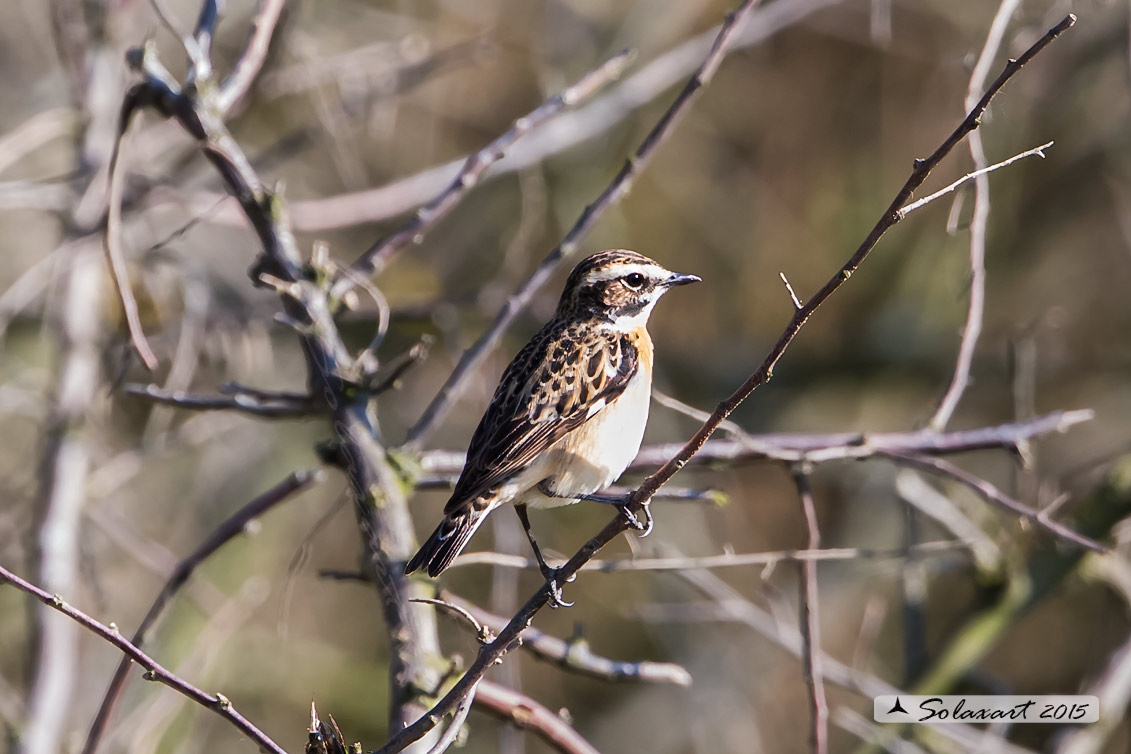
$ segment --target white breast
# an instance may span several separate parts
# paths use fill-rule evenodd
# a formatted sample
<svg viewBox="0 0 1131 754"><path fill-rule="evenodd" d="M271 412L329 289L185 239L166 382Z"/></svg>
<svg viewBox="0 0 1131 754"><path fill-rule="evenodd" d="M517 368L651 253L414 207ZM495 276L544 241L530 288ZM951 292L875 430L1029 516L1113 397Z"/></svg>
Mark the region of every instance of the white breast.
<svg viewBox="0 0 1131 754"><path fill-rule="evenodd" d="M641 367L631 379L621 395L577 429L558 442L521 475L520 487L531 487L517 499L534 507L553 507L577 502L578 496L594 493L612 484L624 471L639 451L647 421L650 403L650 371ZM543 495L535 486L544 479L557 497Z"/></svg>

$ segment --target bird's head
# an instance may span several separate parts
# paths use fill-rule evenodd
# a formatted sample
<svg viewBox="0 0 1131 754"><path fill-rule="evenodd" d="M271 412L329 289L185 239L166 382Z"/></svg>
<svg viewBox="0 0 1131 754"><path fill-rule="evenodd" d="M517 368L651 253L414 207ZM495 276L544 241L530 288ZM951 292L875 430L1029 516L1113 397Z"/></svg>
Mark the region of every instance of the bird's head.
<svg viewBox="0 0 1131 754"><path fill-rule="evenodd" d="M581 261L569 276L558 307L559 316L593 316L627 331L645 324L655 303L672 287L701 281L698 276L671 272L653 260L631 250L615 249L600 252Z"/></svg>

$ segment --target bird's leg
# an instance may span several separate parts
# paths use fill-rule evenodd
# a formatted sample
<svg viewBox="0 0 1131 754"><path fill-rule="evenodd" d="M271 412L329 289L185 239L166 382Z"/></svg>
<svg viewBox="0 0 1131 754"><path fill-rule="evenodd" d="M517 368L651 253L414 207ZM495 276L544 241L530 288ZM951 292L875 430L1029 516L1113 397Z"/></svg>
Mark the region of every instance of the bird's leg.
<svg viewBox="0 0 1131 754"><path fill-rule="evenodd" d="M527 505L523 503L516 503L515 508L529 541L542 574L546 580L549 588L549 604L552 609L571 606L575 603L564 601L561 589L557 582L558 570L552 568L546 563L539 546L533 534L527 511Z"/></svg>
<svg viewBox="0 0 1131 754"><path fill-rule="evenodd" d="M638 517L628 507L632 492L621 495L607 495L597 494L581 495L580 499L617 506L633 528L640 532L640 537L647 537L652 531L654 527L654 521L650 511L650 501L644 503L640 509L644 517L644 522L640 521Z"/></svg>
<svg viewBox="0 0 1131 754"><path fill-rule="evenodd" d="M628 507L632 492L621 495L603 495L599 493L575 495L563 495L555 493L550 487L546 479L538 485L538 490L548 497L563 499L571 499L584 500L613 505L619 508L631 526L639 532L641 538L646 537L651 533L654 527L654 521L650 511L650 500L641 505L641 511L644 516L643 524L636 515Z"/></svg>

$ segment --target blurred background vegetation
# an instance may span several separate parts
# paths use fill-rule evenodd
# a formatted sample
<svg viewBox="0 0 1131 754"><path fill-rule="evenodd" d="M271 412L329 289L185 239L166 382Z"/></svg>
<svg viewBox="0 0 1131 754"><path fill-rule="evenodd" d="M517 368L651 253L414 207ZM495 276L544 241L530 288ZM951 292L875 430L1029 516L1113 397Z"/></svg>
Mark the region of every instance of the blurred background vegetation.
<svg viewBox="0 0 1131 754"><path fill-rule="evenodd" d="M498 172L377 280L393 311L383 354L397 354L425 333L437 338L429 358L378 404L385 435L396 443L497 309L600 191L670 102L692 67L667 54L716 25L731 6L715 0L499 0L404 2L309 0L290 4L264 74L232 129L266 180L284 182L303 246L324 239L338 259L350 260L442 185L423 172L480 148L544 99L626 46L640 55L620 83L516 147L546 155ZM664 301L653 318L658 390L710 409L755 368L792 313L779 271L805 299L854 251L909 173L959 122L970 72L999 4L982 0L775 0L766 9L793 13L770 38L738 48L630 194L585 240L582 254L613 246L636 249L706 281ZM1101 537L1131 509L1113 465L1131 446L1131 136L1127 4L1106 0L1025 0L1011 22L994 73L1070 10L1080 23L1018 76L989 110L982 133L991 162L1054 139L1046 159L1028 159L992 175L986 318L969 388L951 427L981 427L1059 409L1094 408L1096 420L1036 443L1026 469L1007 451L974 452L955 460L1034 506L1067 494L1066 516L1095 517ZM203 688L221 690L274 739L297 751L312 696L352 740L384 741L387 673L382 621L372 588L320 578L320 569L357 570L358 536L342 478L334 474L270 515L207 563L161 625L150 652ZM832 656L907 689L926 677L979 616L998 615L979 654L940 689L1074 694L1105 674L1128 634L1127 583L946 484L937 486L981 523L1002 554L996 569L975 568L967 554L828 562L819 566L824 646ZM230 512L295 469L318 465L313 446L328 435L323 420L275 422L155 407L115 388L147 377L128 359L124 324L107 279L94 322L101 375L82 430L90 458L80 525L78 589L65 598L131 632L173 566ZM678 661L695 677L692 688L615 684L569 675L515 652L496 673L553 709L566 708L576 727L603 752L806 752L808 708L798 660L745 625L702 609L703 597L678 574L585 574L565 592L578 606L538 615L537 626L561 636L581 635L603 656ZM0 5L0 133L10 133L37 115L58 134L3 168L0 201L0 561L18 571L30 568L44 473L42 461L60 365L61 278L70 267L71 214L88 182L73 134L83 133L53 39L51 2L10 0ZM965 189L912 215L886 236L867 263L802 332L774 375L733 417L749 433L914 430L929 419L952 374L968 298L970 193ZM178 130L147 115L131 140L126 243L145 328L163 364L157 382L210 394L223 382L302 391L306 368L291 330L273 321L278 298L248 284L257 241L220 197L217 175ZM728 504L657 503L655 535L632 545L644 553L754 552L804 546L804 524L787 469L776 463L683 473L675 483L722 490ZM825 547L900 548L909 521L890 461L823 465L814 479ZM134 676L104 752L250 751L222 720ZM505 363L555 307L564 267L481 370L430 446L462 451ZM31 648L28 600L13 590L0 590L0 718L11 736L19 730ZM63 748L77 751L119 656L109 645L82 635ZM167 63L184 57L141 0L104 0L110 62L127 83L123 52L151 32ZM787 624L795 622L796 567L720 569L722 581ZM539 582L472 565L444 575L445 586L507 615ZM583 505L534 517L549 549L569 553L609 519L606 508ZM238 55L254 3L232 0L217 33L215 60L222 71ZM466 751L546 751L475 714ZM388 184L395 189L367 200L363 217L344 228L321 200ZM921 659L905 659L919 632L904 605L904 576L913 569L925 583ZM656 405L645 442L682 441L698 423ZM471 545L526 553L507 514ZM447 495L430 490L412 498L418 534L432 529ZM1062 730L1032 725L1009 736L1034 751L1056 751ZM476 645L461 627L441 623L444 650L471 658ZM1129 751L1131 730L1118 709L1109 738L1088 751ZM938 187L972 169L963 145L927 184ZM375 314L361 310L342 327L357 346L373 337ZM830 685L830 704L868 714L872 702ZM833 725L833 750L851 750L859 739ZM917 521L921 540L947 535L925 518ZM640 70L661 80L642 102ZM104 155L114 134L102 132L87 149ZM197 3L169 3L187 24ZM1022 580L1028 591L1018 607L1006 598ZM630 545L621 539L605 554L625 556Z"/></svg>

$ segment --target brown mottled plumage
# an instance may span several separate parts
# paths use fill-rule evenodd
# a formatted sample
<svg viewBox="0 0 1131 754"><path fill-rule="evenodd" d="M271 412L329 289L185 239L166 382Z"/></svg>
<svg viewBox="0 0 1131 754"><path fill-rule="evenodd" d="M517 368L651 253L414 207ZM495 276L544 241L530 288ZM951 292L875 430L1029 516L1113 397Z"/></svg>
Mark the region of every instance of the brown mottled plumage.
<svg viewBox="0 0 1131 754"><path fill-rule="evenodd" d="M695 276L674 274L648 258L629 250L608 250L581 261L569 276L555 315L516 356L504 372L493 397L472 438L463 471L445 508L445 519L406 566L406 573L424 567L432 577L443 571L462 550L487 513L503 503L515 502L526 525L525 506L547 507L577 502L614 482L638 451L647 419L652 369L652 343L645 328L652 306L672 286L698 281Z"/></svg>

